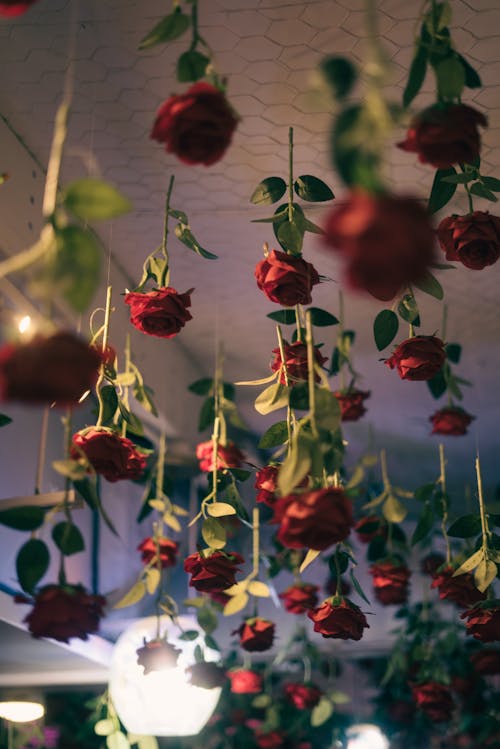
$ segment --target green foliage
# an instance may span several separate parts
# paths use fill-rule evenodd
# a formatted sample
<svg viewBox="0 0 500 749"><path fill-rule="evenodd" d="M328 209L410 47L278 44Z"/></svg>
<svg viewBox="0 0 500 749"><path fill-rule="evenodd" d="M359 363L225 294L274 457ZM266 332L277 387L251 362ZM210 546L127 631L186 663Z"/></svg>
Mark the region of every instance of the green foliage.
<svg viewBox="0 0 500 749"><path fill-rule="evenodd" d="M421 34L420 38L417 42L416 52L412 61L407 82L403 94L403 106L407 108L420 91L426 76L428 60L427 42L429 36L425 26L422 26Z"/></svg>
<svg viewBox="0 0 500 749"><path fill-rule="evenodd" d="M275 203L282 198L286 191L287 187L286 182L280 177L269 177L261 181L252 194L250 201L256 205L270 205Z"/></svg>
<svg viewBox="0 0 500 749"><path fill-rule="evenodd" d="M77 217L83 221L99 221L114 218L131 211L131 202L109 183L93 178L85 178L71 183L66 189L63 200L64 206Z"/></svg>
<svg viewBox="0 0 500 749"><path fill-rule="evenodd" d="M394 339L397 334L399 327L399 322L396 314L391 310L386 309L379 312L374 321L374 337L377 348L380 351L387 347Z"/></svg>
<svg viewBox="0 0 500 749"><path fill-rule="evenodd" d="M320 69L331 87L336 98L342 100L348 96L352 90L358 77L358 73L355 67L349 59L337 56L330 56L323 59L320 64Z"/></svg>
<svg viewBox="0 0 500 749"><path fill-rule="evenodd" d="M452 198L456 191L456 185L444 179L458 174L453 166L449 168L437 170L434 179L428 203L428 210L432 215L444 207Z"/></svg>
<svg viewBox="0 0 500 749"><path fill-rule="evenodd" d="M6 426L11 423L12 423L12 418L6 415L7 414L0 413L0 428Z"/></svg>
<svg viewBox="0 0 500 749"><path fill-rule="evenodd" d="M294 189L297 195L302 199L309 202L324 202L334 199L334 194L325 182L318 178L310 175L302 175L297 178L294 183Z"/></svg>
<svg viewBox="0 0 500 749"><path fill-rule="evenodd" d="M260 440L258 447L262 449L268 449L282 445L288 440L288 431L287 422L283 420L272 425L263 435Z"/></svg>
<svg viewBox="0 0 500 749"><path fill-rule="evenodd" d="M163 18L142 40L139 45L139 50L149 49L159 44L172 41L180 37L190 27L191 23L190 17L184 14L179 6L173 13Z"/></svg>
<svg viewBox="0 0 500 749"><path fill-rule="evenodd" d="M179 57L176 70L177 74L177 80L180 82L196 82L205 76L207 67L210 63L210 58L196 50L188 50Z"/></svg>
<svg viewBox="0 0 500 749"><path fill-rule="evenodd" d="M23 531L33 531L41 527L44 521L46 509L41 507L33 506L23 506L0 511L0 524L12 529Z"/></svg>
<svg viewBox="0 0 500 749"><path fill-rule="evenodd" d="M76 525L68 521L64 521L55 525L52 531L52 537L56 545L63 555L68 556L78 553L84 550L85 546L84 540L80 530Z"/></svg>
<svg viewBox="0 0 500 749"><path fill-rule="evenodd" d="M26 592L32 594L35 588L38 583L48 570L50 559L50 555L47 545L42 541L38 539L31 539L22 546L17 555L16 560L16 568L18 579L22 589Z"/></svg>

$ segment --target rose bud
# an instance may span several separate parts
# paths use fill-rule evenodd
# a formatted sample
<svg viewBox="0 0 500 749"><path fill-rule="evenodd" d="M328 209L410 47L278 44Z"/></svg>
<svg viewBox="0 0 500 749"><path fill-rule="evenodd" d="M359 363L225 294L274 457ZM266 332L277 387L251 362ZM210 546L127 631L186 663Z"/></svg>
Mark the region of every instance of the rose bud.
<svg viewBox="0 0 500 749"><path fill-rule="evenodd" d="M401 563L395 564L389 561L373 564L370 568L370 572L373 578L373 583L375 596L382 605L401 604L406 603L408 596L408 586L411 573L405 564Z"/></svg>
<svg viewBox="0 0 500 749"><path fill-rule="evenodd" d="M477 588L474 582L474 578L471 573L467 573L453 577L455 570L452 566L446 566L445 568L437 571L433 574L433 581L430 587L438 589L440 599L450 601L462 608L470 608L486 598L486 593L481 593Z"/></svg>
<svg viewBox="0 0 500 749"><path fill-rule="evenodd" d="M325 638L343 639L346 640L350 639L358 641L362 638L364 628L369 628L366 618L359 608L347 598L340 598L334 597L324 601L321 606L307 613L308 617L314 622L314 631L319 633Z"/></svg>
<svg viewBox="0 0 500 749"><path fill-rule="evenodd" d="M354 523L352 515L352 502L345 494L342 489L331 487L282 497L276 502L273 522L281 524L277 534L278 541L286 547L295 549L308 548L318 550L322 550L347 538Z"/></svg>
<svg viewBox="0 0 500 749"><path fill-rule="evenodd" d="M385 360L385 364L391 369L397 368L400 378L405 380L418 381L430 380L440 371L446 359L446 354L442 340L434 336L415 336L400 343L390 358Z"/></svg>
<svg viewBox="0 0 500 749"><path fill-rule="evenodd" d="M96 428L92 427L77 433L72 436L71 458L77 460L83 453L94 471L110 482L127 479L136 480L140 478L146 466L146 458L137 449L132 441L106 428Z"/></svg>
<svg viewBox="0 0 500 749"><path fill-rule="evenodd" d="M284 340L283 347L285 358L285 368L283 365L279 348L273 349L274 359L271 364L271 368L273 372L280 372L279 381L282 384L287 384L292 386L297 382L303 382L308 380L308 357L306 344L300 341L290 344ZM314 356L316 364L320 367L328 360L321 353L318 347L314 347ZM319 374L315 373L315 382L320 382Z"/></svg>
<svg viewBox="0 0 500 749"><path fill-rule="evenodd" d="M255 478L254 488L258 490L256 497L256 501L267 505L272 508L277 500L276 494L277 488L277 479L280 465L276 465L270 464L257 471Z"/></svg>
<svg viewBox="0 0 500 749"><path fill-rule="evenodd" d="M313 265L302 258L272 249L268 256L259 262L254 270L258 286L271 301L287 307L291 307L300 304L307 305L312 303L311 291L313 286L320 282L319 276Z"/></svg>
<svg viewBox="0 0 500 749"><path fill-rule="evenodd" d="M51 404L55 401L58 406L77 405L83 394L95 387L103 357L83 340L69 332L60 332L48 337L37 337L27 343L14 345L9 343L0 349L0 401L17 401L27 404Z"/></svg>
<svg viewBox="0 0 500 749"><path fill-rule="evenodd" d="M435 261L434 252L435 235L427 210L417 199L384 194L374 194L355 189L348 195L347 199L333 209L327 218L325 229L325 243L342 256L346 264L345 272L348 284L354 289L366 291L379 300L388 301L394 298L403 288L426 277L430 265Z"/></svg>
<svg viewBox="0 0 500 749"><path fill-rule="evenodd" d="M178 658L182 651L170 643L163 639L158 639L147 641L144 638L144 645L136 651L137 655L137 665L142 666L144 670L144 676L153 671L160 671L173 669L177 664Z"/></svg>
<svg viewBox="0 0 500 749"><path fill-rule="evenodd" d="M263 681L262 676L254 671L247 669L240 668L240 669L231 670L227 672L227 675L231 683L230 691L236 694L257 694L262 691Z"/></svg>
<svg viewBox="0 0 500 749"><path fill-rule="evenodd" d="M480 270L497 262L500 256L500 218L483 211L476 211L464 216L454 215L443 219L437 229L437 236L441 249L445 252L447 260L458 261L469 269Z"/></svg>
<svg viewBox="0 0 500 749"><path fill-rule="evenodd" d="M281 732L277 731L273 731L266 734L256 734L255 738L258 749L281 749L284 745L284 736Z"/></svg>
<svg viewBox="0 0 500 749"><path fill-rule="evenodd" d="M500 641L500 606L498 601L488 601L483 605L478 605L470 609L461 614L461 618L466 620L466 634L471 635L476 639L485 643L489 642Z"/></svg>
<svg viewBox="0 0 500 749"><path fill-rule="evenodd" d="M429 682L413 686L412 693L418 707L432 720L436 722L442 722L450 720L454 707L452 695L448 687L443 684L435 682Z"/></svg>
<svg viewBox="0 0 500 749"><path fill-rule="evenodd" d="M359 539L363 543L368 544L376 537L380 536L385 538L387 534L387 527L384 519L376 516L367 516L362 518L355 524L354 529Z"/></svg>
<svg viewBox="0 0 500 749"><path fill-rule="evenodd" d="M273 644L275 632L275 624L272 622L259 617L254 617L244 621L239 628L233 631L232 634L238 634L240 639L239 643L241 647L249 652L260 652L265 651L271 648Z"/></svg>
<svg viewBox="0 0 500 749"><path fill-rule="evenodd" d="M429 419L433 426L431 433L446 436L461 436L467 434L467 428L475 417L469 414L462 408L455 406L448 406L436 411Z"/></svg>
<svg viewBox="0 0 500 749"><path fill-rule="evenodd" d="M217 456L217 470L232 468L239 468L246 457L233 442L229 441L226 445L218 444ZM196 450L196 456L200 463L200 471L211 472L213 469L213 443L210 439L209 441L198 444Z"/></svg>
<svg viewBox="0 0 500 749"><path fill-rule="evenodd" d="M286 590L279 594L279 598L283 600L286 611L293 614L302 614L317 606L319 586L308 583L297 583L289 586Z"/></svg>
<svg viewBox="0 0 500 749"><path fill-rule="evenodd" d="M63 642L67 642L72 638L88 639L88 635L98 631L100 619L104 616L103 608L107 602L103 596L89 594L82 585L59 585L51 584L41 588L35 595L32 610L24 619L33 638L50 638ZM19 602L26 602L25 598Z"/></svg>
<svg viewBox="0 0 500 749"><path fill-rule="evenodd" d="M0 3L0 16L7 17L14 17L22 15L37 1L35 0L2 0Z"/></svg>
<svg viewBox="0 0 500 749"><path fill-rule="evenodd" d="M286 696L295 707L300 710L311 710L318 704L321 698L322 694L321 690L314 686L308 685L301 683L285 684L284 691Z"/></svg>
<svg viewBox="0 0 500 749"><path fill-rule="evenodd" d="M194 289L189 289L186 293L179 294L173 287L167 287L145 293L130 292L125 295L124 300L130 307L130 323L140 331L148 335L169 339L177 335L184 326L187 321L191 320L192 316L187 308L191 306L191 294Z"/></svg>
<svg viewBox="0 0 500 749"><path fill-rule="evenodd" d="M430 164L438 169L446 169L456 164L472 164L480 153L481 142L478 126L486 127L488 123L486 117L476 109L463 104L452 104L444 106L440 104L429 107L417 115L413 120L407 133L406 140L397 144L402 150L417 153L420 162Z"/></svg>
<svg viewBox="0 0 500 749"><path fill-rule="evenodd" d="M492 648L484 648L471 655L470 660L476 672L484 676L490 675L495 676L500 674L500 650Z"/></svg>
<svg viewBox="0 0 500 749"><path fill-rule="evenodd" d="M162 569L175 566L177 559L179 544L167 538L163 537L155 539L151 537L146 537L136 549L141 552L141 558L144 564L148 564L157 565L159 556Z"/></svg>
<svg viewBox="0 0 500 749"><path fill-rule="evenodd" d="M192 554L185 559L184 566L184 570L191 575L190 586L194 587L197 591L209 593L223 591L235 584L235 577L236 573L240 572L239 565L244 564L244 560L239 554L234 552L228 553L221 551L215 551L204 556L197 552Z"/></svg>
<svg viewBox="0 0 500 749"><path fill-rule="evenodd" d="M226 674L225 669L216 663L203 661L195 663L187 668L186 672L190 677L189 684L205 689L212 689L222 687L226 681Z"/></svg>
<svg viewBox="0 0 500 749"><path fill-rule="evenodd" d="M342 422L353 421L357 421L365 414L367 409L364 406L364 401L370 397L370 391L362 391L355 389L349 389L345 391L335 391L334 394L339 403L341 411L341 418Z"/></svg>
<svg viewBox="0 0 500 749"><path fill-rule="evenodd" d="M183 94L170 96L160 108L157 114L150 137L160 143L164 143L167 153L174 153L184 164L203 164L208 167L220 160L230 144L237 125L238 119L222 91L207 82L196 82Z"/></svg>
<svg viewBox="0 0 500 749"><path fill-rule="evenodd" d="M437 572L438 568L445 562L445 557L441 554L437 552L430 552L427 556L422 559L420 567L422 573L428 575L432 575Z"/></svg>

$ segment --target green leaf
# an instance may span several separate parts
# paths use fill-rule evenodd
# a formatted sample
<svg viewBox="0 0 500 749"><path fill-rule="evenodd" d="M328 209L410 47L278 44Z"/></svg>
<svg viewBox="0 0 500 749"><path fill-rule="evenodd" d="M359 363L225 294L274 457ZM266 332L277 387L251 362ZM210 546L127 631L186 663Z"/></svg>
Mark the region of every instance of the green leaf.
<svg viewBox="0 0 500 749"><path fill-rule="evenodd" d="M218 550L224 548L226 541L226 532L221 523L214 518L206 518L202 525L202 537L206 544L212 549Z"/></svg>
<svg viewBox="0 0 500 749"><path fill-rule="evenodd" d="M94 727L94 732L99 736L106 736L110 734L115 730L113 721L109 719L104 719L97 722Z"/></svg>
<svg viewBox="0 0 500 749"><path fill-rule="evenodd" d="M99 506L99 497L98 497L95 485L89 478L84 478L80 480L73 480L72 484L75 489L80 495L92 510L97 510Z"/></svg>
<svg viewBox="0 0 500 749"><path fill-rule="evenodd" d="M114 608L117 609L124 608L135 604L139 602L143 598L146 593L146 586L144 582L140 580L132 586L132 588L115 604Z"/></svg>
<svg viewBox="0 0 500 749"><path fill-rule="evenodd" d="M96 221L114 218L130 211L132 207L130 201L109 183L93 178L85 178L72 183L67 187L64 197L64 204L66 208L83 221Z"/></svg>
<svg viewBox="0 0 500 749"><path fill-rule="evenodd" d="M262 205L269 205L273 204L282 198L286 191L287 187L286 183L281 177L270 177L261 181L252 194L250 200L253 204Z"/></svg>
<svg viewBox="0 0 500 749"><path fill-rule="evenodd" d="M434 377L427 381L427 385L432 395L435 399L439 399L447 390L447 382L442 368Z"/></svg>
<svg viewBox="0 0 500 749"><path fill-rule="evenodd" d="M474 578L475 585L481 593L484 593L495 579L497 575L497 565L492 561L484 558L480 563L475 571Z"/></svg>
<svg viewBox="0 0 500 749"><path fill-rule="evenodd" d="M308 473L310 469L312 461L311 451L317 448L314 440L311 435L306 434L302 431L297 431L292 440L289 452L280 469L278 476L278 486L281 494L285 496L289 494L298 486Z"/></svg>
<svg viewBox="0 0 500 749"><path fill-rule="evenodd" d="M354 588L358 594L366 603L370 605L370 601L365 594L359 582L354 574L353 568L350 571L350 578L352 582Z"/></svg>
<svg viewBox="0 0 500 749"><path fill-rule="evenodd" d="M223 517L236 514L236 510L231 504L224 502L217 502L213 503L209 503L206 507L208 514L212 517Z"/></svg>
<svg viewBox="0 0 500 749"><path fill-rule="evenodd" d="M427 537L433 528L434 520L434 514L430 506L426 506L420 516L416 527L412 535L411 544L413 546L422 541Z"/></svg>
<svg viewBox="0 0 500 749"><path fill-rule="evenodd" d="M495 194L484 185L480 182L476 182L470 187L470 191L472 194L488 200L491 202L498 202L498 199Z"/></svg>
<svg viewBox="0 0 500 749"><path fill-rule="evenodd" d="M341 411L339 402L333 393L329 389L315 387L315 414L317 427L321 430L333 432L337 430L340 425L341 417Z"/></svg>
<svg viewBox="0 0 500 749"><path fill-rule="evenodd" d="M294 188L297 195L303 200L310 202L324 202L334 199L334 194L327 184L320 179L311 175L301 175L294 181Z"/></svg>
<svg viewBox="0 0 500 749"><path fill-rule="evenodd" d="M316 728L322 725L329 720L332 715L334 710L334 706L328 698L323 696L318 703L313 709L311 713L311 726Z"/></svg>
<svg viewBox="0 0 500 749"><path fill-rule="evenodd" d="M57 252L53 271L54 281L63 297L77 313L83 313L89 305L97 290L100 280L102 249L94 234L77 226L68 226L56 231L57 247Z"/></svg>
<svg viewBox="0 0 500 749"><path fill-rule="evenodd" d="M287 325L294 324L296 321L295 309L284 309L274 312L270 313L266 316L270 319L281 324Z"/></svg>
<svg viewBox="0 0 500 749"><path fill-rule="evenodd" d="M479 535L481 531L481 521L479 516L470 514L459 517L448 529L448 535L452 537L461 538L470 538Z"/></svg>
<svg viewBox="0 0 500 749"><path fill-rule="evenodd" d="M451 343L446 345L445 349L446 351L447 357L453 364L458 364L460 360L462 348L460 344Z"/></svg>
<svg viewBox="0 0 500 749"><path fill-rule="evenodd" d="M484 558L484 550L481 548L470 556L454 573L452 577L456 577L471 571L480 564L480 563Z"/></svg>
<svg viewBox="0 0 500 749"><path fill-rule="evenodd" d="M412 61L406 85L403 94L403 106L407 108L419 92L424 82L427 70L428 58L427 48L419 40L415 56Z"/></svg>
<svg viewBox="0 0 500 749"><path fill-rule="evenodd" d="M205 76L207 67L210 63L210 58L195 50L188 50L179 57L177 63L177 78L179 82L194 82L199 80Z"/></svg>
<svg viewBox="0 0 500 749"><path fill-rule="evenodd" d="M153 415L158 416L157 410L152 398L154 394L152 389L136 380L132 391L135 398L141 405L144 409Z"/></svg>
<svg viewBox="0 0 500 749"><path fill-rule="evenodd" d="M377 348L380 351L387 347L394 339L397 334L399 326L398 316L391 310L382 310L376 317L374 321L374 337Z"/></svg>
<svg viewBox="0 0 500 749"><path fill-rule="evenodd" d="M444 292L442 287L439 281L429 272L427 272L427 275L422 279L417 282L414 282L414 285L420 290L439 300L442 300L444 296Z"/></svg>
<svg viewBox="0 0 500 749"><path fill-rule="evenodd" d="M305 218L304 213L300 205L293 203L292 208L292 218L290 222L289 217L288 204L282 204L277 208L273 217L273 231L276 238L284 250L293 254L300 255L302 248L303 238L305 231Z"/></svg>
<svg viewBox="0 0 500 749"><path fill-rule="evenodd" d="M500 179L492 177L482 177L481 180L486 188L494 192L500 192Z"/></svg>
<svg viewBox="0 0 500 749"><path fill-rule="evenodd" d="M43 525L45 517L46 508L34 506L23 506L0 511L0 524L12 529L22 531L32 531L37 529Z"/></svg>
<svg viewBox="0 0 500 749"><path fill-rule="evenodd" d="M122 418L127 424L127 433L131 432L136 435L140 436L144 436L144 429L142 423L139 418L126 407L122 400L119 400L118 403L119 410Z"/></svg>
<svg viewBox="0 0 500 749"><path fill-rule="evenodd" d="M313 325L319 327L323 327L332 326L338 324L339 320L333 315L329 312L325 310L315 307L309 307L307 312L311 314L311 320Z"/></svg>
<svg viewBox="0 0 500 749"><path fill-rule="evenodd" d="M209 608L204 606L198 610L197 615L197 620L199 625L207 635L209 635L214 632L218 625L218 620L217 615ZM204 638L208 648L211 647L214 649L218 649L217 647L213 648L213 645L209 645L207 641L208 638Z"/></svg>
<svg viewBox="0 0 500 749"><path fill-rule="evenodd" d="M404 520L408 512L407 508L395 496L391 494L386 499L382 507L382 513L387 521L393 523L399 523Z"/></svg>
<svg viewBox="0 0 500 749"><path fill-rule="evenodd" d="M355 105L343 110L336 120L332 134L332 153L334 165L343 181L349 186L359 186L369 190L377 190L381 188L379 172L380 154L373 149L372 124L364 115L364 111L362 105Z"/></svg>
<svg viewBox="0 0 500 749"><path fill-rule="evenodd" d="M2 413L0 413L0 428L6 426L12 422L12 418Z"/></svg>
<svg viewBox="0 0 500 749"><path fill-rule="evenodd" d="M200 411L199 421L198 426L198 430L201 432L205 430L208 427L213 424L215 417L215 398L212 396L205 400Z"/></svg>
<svg viewBox="0 0 500 749"><path fill-rule="evenodd" d="M289 397L289 392L288 388L280 383L274 383L259 394L255 401L255 408L260 414L265 415L288 405Z"/></svg>
<svg viewBox="0 0 500 749"><path fill-rule="evenodd" d="M465 74L465 86L472 89L479 88L483 85L480 77L478 73L462 55L457 55L464 68Z"/></svg>
<svg viewBox="0 0 500 749"><path fill-rule="evenodd" d="M52 531L52 537L56 545L63 555L68 556L81 552L85 549L85 545L83 537L78 527L69 521L64 521L55 525Z"/></svg>
<svg viewBox="0 0 500 749"><path fill-rule="evenodd" d="M351 91L357 79L357 70L349 59L336 56L330 56L322 60L319 67L331 87L336 98L340 100L344 99Z"/></svg>
<svg viewBox="0 0 500 749"><path fill-rule="evenodd" d="M118 398L115 387L111 385L103 386L100 391L103 406L102 419L102 426L112 426L114 417L119 406Z"/></svg>
<svg viewBox="0 0 500 749"><path fill-rule="evenodd" d="M460 97L465 86L466 76L464 65L456 54L452 54L434 66L437 82L439 96L445 99L453 100Z"/></svg>
<svg viewBox="0 0 500 749"><path fill-rule="evenodd" d="M409 293L403 296L398 305L398 313L403 320L418 327L420 324L419 311L417 303L413 294Z"/></svg>
<svg viewBox="0 0 500 749"><path fill-rule="evenodd" d="M206 250L198 243L189 226L181 222L175 227L174 232L179 241L205 259L217 259L217 255Z"/></svg>
<svg viewBox="0 0 500 749"><path fill-rule="evenodd" d="M23 590L28 593L33 593L35 587L48 570L50 559L49 551L47 545L42 541L38 539L31 539L22 546L17 555L16 562L16 569L19 582Z"/></svg>
<svg viewBox="0 0 500 749"><path fill-rule="evenodd" d="M168 42L178 38L190 27L190 17L182 13L181 9L179 6L174 12L161 20L141 41L139 45L139 50L143 50L151 48L159 44Z"/></svg>
<svg viewBox="0 0 500 749"><path fill-rule="evenodd" d="M437 170L434 179L428 204L428 209L431 214L435 213L444 207L451 199L455 193L457 188L457 184L451 184L443 181L443 178L446 177L458 174L453 166L449 168Z"/></svg>
<svg viewBox="0 0 500 749"><path fill-rule="evenodd" d="M474 174L469 172L464 174L456 174L441 178L442 182L453 184L467 184L477 178Z"/></svg>
<svg viewBox="0 0 500 749"><path fill-rule="evenodd" d="M199 638L199 634L198 630L187 630L182 633L178 638L182 641L193 641Z"/></svg>
<svg viewBox="0 0 500 749"><path fill-rule="evenodd" d="M261 449L267 449L279 446L285 443L288 439L288 431L287 422L284 420L274 424L264 433L259 442L258 447Z"/></svg>

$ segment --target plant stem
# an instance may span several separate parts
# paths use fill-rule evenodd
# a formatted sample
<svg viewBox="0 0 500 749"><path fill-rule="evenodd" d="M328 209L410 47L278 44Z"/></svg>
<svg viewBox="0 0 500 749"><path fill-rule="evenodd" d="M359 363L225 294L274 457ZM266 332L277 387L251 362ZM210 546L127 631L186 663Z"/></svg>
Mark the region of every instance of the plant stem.
<svg viewBox="0 0 500 749"><path fill-rule="evenodd" d="M170 204L171 196L175 177L173 174L170 179L166 197L165 207L164 226L162 245L162 253L165 260L165 266L162 272L160 287L164 287L166 284L166 280L169 269L169 258L167 246L167 240L169 231L168 227Z"/></svg>
<svg viewBox="0 0 500 749"><path fill-rule="evenodd" d="M57 194L60 170L64 145L67 133L67 124L69 112L69 102L63 101L56 112L54 131L46 179L44 196L43 201L43 214L46 220L50 218L54 213L56 205Z"/></svg>
<svg viewBox="0 0 500 749"><path fill-rule="evenodd" d="M47 405L43 411L40 436L36 474L34 494L40 494L42 486L43 480L46 452L48 427L49 415L49 408Z"/></svg>
<svg viewBox="0 0 500 749"><path fill-rule="evenodd" d="M392 488L388 476L387 465L386 450L382 449L380 453L381 469L384 487L385 490L388 491Z"/></svg>
<svg viewBox="0 0 500 749"><path fill-rule="evenodd" d="M338 555L339 548L338 543L335 549L334 557L336 573L336 591L335 596L342 596L341 585L341 573L339 560Z"/></svg>
<svg viewBox="0 0 500 749"><path fill-rule="evenodd" d="M198 0L191 0L192 4L192 11L191 15L192 25L192 40L190 48L190 51L194 50L199 40L198 14Z"/></svg>
<svg viewBox="0 0 500 749"><path fill-rule="evenodd" d="M127 334L125 348L124 352L125 358L125 366L124 370L126 375L130 372L131 356L131 351L130 334ZM123 401L125 406L129 411L129 387L127 384L124 388L124 392ZM122 436L125 437L127 429L127 422L123 418L122 425Z"/></svg>
<svg viewBox="0 0 500 749"><path fill-rule="evenodd" d="M339 351L339 381L341 393L345 388L345 379L343 365L344 367L344 362L340 354L341 348L344 349L344 301L343 292L339 289L339 330L337 347Z"/></svg>
<svg viewBox="0 0 500 749"><path fill-rule="evenodd" d="M442 326L441 327L441 338L443 342L446 340L447 325L448 313L448 306L447 304L443 304Z"/></svg>
<svg viewBox="0 0 500 749"><path fill-rule="evenodd" d="M293 127L289 127L289 136L288 140L289 146L289 169L288 192L288 220L291 224L293 220Z"/></svg>
<svg viewBox="0 0 500 749"><path fill-rule="evenodd" d="M111 307L112 287L108 285L107 289L105 315L103 329L102 347L102 352L105 353L108 340L110 315ZM104 379L104 362L100 368L99 378L96 384L96 393L99 405L98 418L97 417L96 427L101 427L104 413L104 404L101 393L101 386Z"/></svg>
<svg viewBox="0 0 500 749"><path fill-rule="evenodd" d="M480 513L482 533L482 547L487 552L490 533L484 500L481 471L479 455L477 455L475 462L476 474L477 478L478 496L480 508Z"/></svg>
<svg viewBox="0 0 500 749"><path fill-rule="evenodd" d="M302 328L301 313L301 309L300 304L296 304L295 307L296 330L297 336L297 341L302 341Z"/></svg>
<svg viewBox="0 0 500 749"><path fill-rule="evenodd" d="M288 388L289 382L288 373L286 363L286 359L284 349L284 345L281 327L278 325L276 326L281 360L285 384ZM288 451L289 452L291 448L292 432L292 413L289 403L287 409L287 419Z"/></svg>
<svg viewBox="0 0 500 749"><path fill-rule="evenodd" d="M213 449L212 456L212 481L213 503L217 502L218 466L218 454L220 430L220 419L218 415L214 418L214 427L212 437L212 445Z"/></svg>
<svg viewBox="0 0 500 749"><path fill-rule="evenodd" d="M160 438L159 443L158 460L157 464L156 485L156 494L157 498L163 498L164 493L163 489L164 483L165 461L166 451L166 436L164 432L162 432Z"/></svg>
<svg viewBox="0 0 500 749"><path fill-rule="evenodd" d="M450 541L448 536L446 527L448 519L448 510L446 494L446 464L443 444L439 444L440 472L439 482L441 486L442 496L442 507L443 513L441 525L442 531L446 546L446 561L448 565L451 560L451 550Z"/></svg>
<svg viewBox="0 0 500 749"><path fill-rule="evenodd" d="M314 367L315 363L311 313L307 310L306 317L306 337L307 351L308 373L309 408L310 412L311 426L312 433L315 438L318 438L318 431L316 421L316 416L315 411L316 407L315 400L315 372Z"/></svg>
<svg viewBox="0 0 500 749"><path fill-rule="evenodd" d="M252 577L257 577L259 570L260 542L260 521L259 508L255 507L252 512L252 527L253 531L252 535L253 541L253 564Z"/></svg>

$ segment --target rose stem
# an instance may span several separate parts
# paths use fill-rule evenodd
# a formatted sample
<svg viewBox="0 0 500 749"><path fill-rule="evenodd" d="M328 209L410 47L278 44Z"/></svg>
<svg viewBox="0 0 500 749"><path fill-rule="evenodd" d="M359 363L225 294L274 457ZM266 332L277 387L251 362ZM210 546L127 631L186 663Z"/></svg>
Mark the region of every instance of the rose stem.
<svg viewBox="0 0 500 749"><path fill-rule="evenodd" d="M344 303L343 292L339 289L339 332L338 339L343 350L344 346ZM339 379L340 389L342 393L345 387L345 383L343 367L344 363L343 361L340 361L340 355L339 357ZM339 355L340 353L340 349L338 346L339 350Z"/></svg>
<svg viewBox="0 0 500 749"><path fill-rule="evenodd" d="M315 405L315 381L314 358L314 349L312 327L311 313L308 309L306 313L306 334L307 352L308 374L309 406L312 434L317 439L319 435L316 422Z"/></svg>
<svg viewBox="0 0 500 749"><path fill-rule="evenodd" d="M336 581L336 590L335 597L342 597L341 584L341 577L340 564L338 554L339 545L337 543L335 550L334 556L336 573L337 578Z"/></svg>
<svg viewBox="0 0 500 749"><path fill-rule="evenodd" d="M278 324L276 327L278 339L280 355L281 359L283 372L286 386L289 387L289 381L287 369L284 349L283 338L281 328ZM287 424L288 446L288 453L290 452L292 435L292 426L291 422L292 416L291 408L288 402L287 409Z"/></svg>
<svg viewBox="0 0 500 749"><path fill-rule="evenodd" d="M479 455L476 456L475 464L477 480L478 493L478 497L480 509L480 513L482 533L482 547L486 555L488 549L488 545L490 533L485 507L481 472Z"/></svg>
<svg viewBox="0 0 500 749"><path fill-rule="evenodd" d="M166 197L165 207L164 226L162 245L162 253L165 259L165 264L161 275L160 284L162 288L169 284L167 282L167 277L169 273L169 258L167 246L167 240L169 231L168 227L170 204L171 195L172 193L175 176L173 174L170 179Z"/></svg>
<svg viewBox="0 0 500 749"><path fill-rule="evenodd" d="M112 287L108 285L107 289L105 315L103 328L102 349L103 354L105 353L107 345L108 339L110 316L111 307ZM101 392L101 386L104 379L104 363L102 363L100 367L99 377L96 386L96 394L98 399L99 407L98 418L96 423L96 427L102 426L104 411L104 404Z"/></svg>
<svg viewBox="0 0 500 749"><path fill-rule="evenodd" d="M446 494L446 464L443 445L442 442L439 446L440 472L439 482L441 487L442 497L441 501L443 513L441 525L443 535L446 545L446 560L447 564L450 564L451 558L451 552L450 541L448 536L446 527L448 519L448 506Z"/></svg>
<svg viewBox="0 0 500 749"><path fill-rule="evenodd" d="M131 356L130 338L130 334L127 334L125 348L124 352L125 356L125 374L128 374L130 370ZM124 388L124 392L123 401L126 408L129 409L129 387L127 384ZM125 437L127 429L127 422L123 418L122 427L122 436Z"/></svg>
<svg viewBox="0 0 500 749"><path fill-rule="evenodd" d="M43 481L44 469L46 454L47 437L49 416L49 408L47 405L43 411L40 435L40 439L38 455L34 494L36 495L40 494Z"/></svg>
<svg viewBox="0 0 500 749"><path fill-rule="evenodd" d="M289 135L288 139L289 149L289 170L288 193L288 219L289 223L293 223L293 127L289 127Z"/></svg>
<svg viewBox="0 0 500 749"><path fill-rule="evenodd" d="M260 525L259 508L255 507L252 512L253 546L253 568L251 576L252 578L257 576L259 571L260 540Z"/></svg>
<svg viewBox="0 0 500 749"><path fill-rule="evenodd" d="M302 332L301 311L300 304L296 304L295 307L296 330L297 336L297 341L301 342L302 340Z"/></svg>

